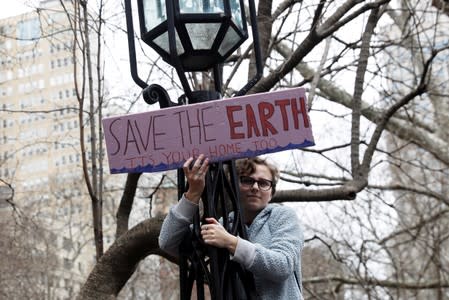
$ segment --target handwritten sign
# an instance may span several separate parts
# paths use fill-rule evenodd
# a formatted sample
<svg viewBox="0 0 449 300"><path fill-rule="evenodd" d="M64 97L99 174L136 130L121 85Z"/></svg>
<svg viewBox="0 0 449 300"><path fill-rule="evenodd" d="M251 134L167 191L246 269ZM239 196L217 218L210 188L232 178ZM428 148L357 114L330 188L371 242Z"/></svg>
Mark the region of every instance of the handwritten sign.
<svg viewBox="0 0 449 300"><path fill-rule="evenodd" d="M306 105L306 97L303 87L279 91L211 101L195 104L173 107L147 112L107 118L102 119L104 130L110 170L111 173L153 172L180 168L189 157L196 157L203 153L213 162L246 157L304 147L313 146L314 142Z"/></svg>

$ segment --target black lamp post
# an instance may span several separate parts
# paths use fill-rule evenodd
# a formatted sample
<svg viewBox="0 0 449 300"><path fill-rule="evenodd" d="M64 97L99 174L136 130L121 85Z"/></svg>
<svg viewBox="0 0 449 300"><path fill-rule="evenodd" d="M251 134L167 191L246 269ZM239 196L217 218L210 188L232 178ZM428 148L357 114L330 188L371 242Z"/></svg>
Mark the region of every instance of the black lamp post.
<svg viewBox="0 0 449 300"><path fill-rule="evenodd" d="M189 104L221 98L221 65L248 37L247 19L243 0L136 0L140 24L141 39L152 48L169 64L176 69ZM208 283L212 299L251 299L255 298L252 276L238 265L229 260L229 254L224 250L205 246L201 239L200 232L201 219L198 213L194 220L193 229L190 236L185 239L180 248L180 271L181 299L190 299L194 280L196 281L198 299L204 299L204 283ZM204 216L223 220L224 227L230 232L245 238L246 234L239 203L239 190L234 161L212 163L206 176L206 187L202 196L204 207ZM181 96L176 104L171 102L165 89L156 84L149 85L139 77L137 68L131 0L125 0L131 73L133 79L143 90L144 100L150 104L159 103L161 108L184 104ZM256 59L256 75L234 95L244 95L262 76L262 62L259 44L254 0L248 0L249 16L252 26L253 46ZM213 71L214 90L192 91L185 73L197 71ZM182 195L186 188L183 171L178 169L178 196ZM228 216L233 211L234 221L228 223Z"/></svg>

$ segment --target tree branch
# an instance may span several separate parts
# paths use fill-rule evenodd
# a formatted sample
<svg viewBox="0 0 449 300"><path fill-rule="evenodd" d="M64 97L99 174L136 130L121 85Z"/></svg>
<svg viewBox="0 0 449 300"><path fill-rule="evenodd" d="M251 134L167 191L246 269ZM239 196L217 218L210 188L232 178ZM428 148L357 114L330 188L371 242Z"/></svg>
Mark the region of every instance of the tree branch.
<svg viewBox="0 0 449 300"><path fill-rule="evenodd" d="M392 116L385 125L385 129L403 140L411 141L422 148L426 150L442 162L449 165L449 152L445 150L447 146L446 142L436 135L429 132L426 128L422 128L418 126L412 126L403 119ZM321 78L318 83L318 88L320 89L321 95L331 101L342 105L348 108L351 108L352 96L344 90L340 88L331 81ZM373 123L377 123L380 118L385 112L384 110L375 108L363 102L362 101L361 110L362 115ZM313 78L314 71L305 63L301 62L295 68L301 73L304 78ZM291 52L287 46L280 44L276 45L276 50L284 57L289 57Z"/></svg>
<svg viewBox="0 0 449 300"><path fill-rule="evenodd" d="M119 207L116 214L117 222L116 234L116 238L120 237L123 234L128 230L129 217L131 212L134 201L134 199L136 192L138 181L142 173L128 173L126 181L125 186L120 203Z"/></svg>
<svg viewBox="0 0 449 300"><path fill-rule="evenodd" d="M375 8L371 12L369 17L363 34L361 48L356 73L352 105L351 137L351 160L352 174L353 178L358 179L363 178L367 179L368 175L368 169L361 170L359 158L360 156L360 148L359 144L360 138L360 129L361 107L362 97L364 90L364 80L368 61L370 54L370 44L373 33L381 14L379 14L379 9Z"/></svg>
<svg viewBox="0 0 449 300"><path fill-rule="evenodd" d="M158 238L163 219L163 217L159 217L146 220L140 223L119 237L109 249L108 249L97 263L87 279L78 296L78 300L109 300L116 297L122 288L134 272L139 262L149 255L160 255L168 259L173 262L177 262L175 258L161 251L158 244Z"/></svg>
<svg viewBox="0 0 449 300"><path fill-rule="evenodd" d="M367 285L379 287L408 289L415 290L430 289L449 288L449 282L443 282L439 281L433 282L404 282L385 280L380 280L373 278L352 278L333 276L325 276L323 277L316 277L308 278L303 280L303 284L313 284L322 283L337 282L342 284L351 285Z"/></svg>
<svg viewBox="0 0 449 300"><path fill-rule="evenodd" d="M355 200L357 193L364 189L367 183L363 181L352 181L345 184L337 188L319 189L320 190L304 189L282 190L276 192L271 202L275 203L280 202L321 202L339 200Z"/></svg>

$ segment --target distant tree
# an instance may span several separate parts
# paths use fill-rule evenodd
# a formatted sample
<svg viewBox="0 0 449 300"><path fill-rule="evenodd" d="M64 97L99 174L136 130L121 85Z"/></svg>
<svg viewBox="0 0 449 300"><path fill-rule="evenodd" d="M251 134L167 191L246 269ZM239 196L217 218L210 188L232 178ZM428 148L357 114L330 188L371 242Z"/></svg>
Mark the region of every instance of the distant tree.
<svg viewBox="0 0 449 300"><path fill-rule="evenodd" d="M59 280L50 270L54 269L57 263L54 259L56 250L54 242L55 234L45 229L42 225L35 222L26 214L26 210L20 212L20 216L15 212L9 209L9 213L4 211L2 212L0 220L0 225L2 229L0 233L0 247L2 251L0 258L0 294L2 299L53 299L50 289L53 285L52 282Z"/></svg>

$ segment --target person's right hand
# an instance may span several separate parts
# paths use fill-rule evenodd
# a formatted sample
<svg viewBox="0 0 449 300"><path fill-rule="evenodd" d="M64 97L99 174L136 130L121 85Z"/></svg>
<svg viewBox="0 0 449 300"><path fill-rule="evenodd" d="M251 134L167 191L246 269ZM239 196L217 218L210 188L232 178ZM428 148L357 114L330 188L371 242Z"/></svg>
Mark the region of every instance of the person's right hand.
<svg viewBox="0 0 449 300"><path fill-rule="evenodd" d="M193 159L195 158L191 157L184 163L183 167L184 173L187 179L189 185L188 190L185 194L185 197L192 202L198 204L202 193L204 189L205 185L205 176L208 170L209 165L208 163L209 161L202 153L195 161L191 167Z"/></svg>

